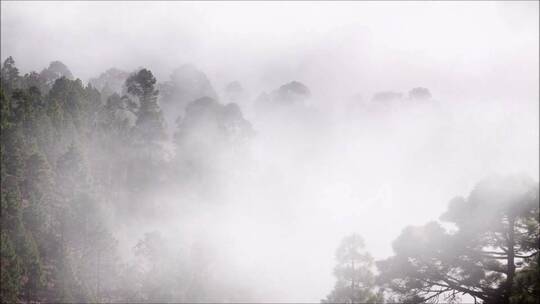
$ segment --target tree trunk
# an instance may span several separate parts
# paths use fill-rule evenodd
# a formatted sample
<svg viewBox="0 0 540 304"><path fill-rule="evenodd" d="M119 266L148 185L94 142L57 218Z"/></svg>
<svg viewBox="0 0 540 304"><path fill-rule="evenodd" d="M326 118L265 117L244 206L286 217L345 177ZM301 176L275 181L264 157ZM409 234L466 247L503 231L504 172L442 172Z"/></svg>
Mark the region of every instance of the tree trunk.
<svg viewBox="0 0 540 304"><path fill-rule="evenodd" d="M354 294L355 288L354 272L355 266L354 259L352 259L351 262L352 269L351 286L351 295L350 299L351 303L355 303L355 292Z"/></svg>
<svg viewBox="0 0 540 304"><path fill-rule="evenodd" d="M512 292L514 275L515 273L515 260L514 262L515 257L514 246L515 246L514 233L515 217L509 217L508 222L509 227L508 228L507 251L508 249L507 262L507 267L506 274L507 280L505 285L504 298L503 303L508 304L510 303L510 297Z"/></svg>

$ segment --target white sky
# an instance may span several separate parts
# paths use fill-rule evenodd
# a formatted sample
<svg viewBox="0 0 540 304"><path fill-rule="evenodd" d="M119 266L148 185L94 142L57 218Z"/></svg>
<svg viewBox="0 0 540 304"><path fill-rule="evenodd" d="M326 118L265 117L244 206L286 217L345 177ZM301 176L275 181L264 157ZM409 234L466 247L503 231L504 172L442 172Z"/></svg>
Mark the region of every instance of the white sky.
<svg viewBox="0 0 540 304"><path fill-rule="evenodd" d="M361 91L368 94L383 89L405 90L421 84L442 95L450 97L478 97L479 91L486 97L521 97L538 99L538 2L389 2L152 2L8 2L2 1L2 59L12 54L23 71L39 70L53 60L60 60L67 64L76 76L86 80L113 66L128 69L144 66L149 67L163 80L175 66L189 62L194 63L205 71L217 85L236 79L266 88L282 84L283 78L303 80L313 87L322 82L328 87L323 91Z"/></svg>

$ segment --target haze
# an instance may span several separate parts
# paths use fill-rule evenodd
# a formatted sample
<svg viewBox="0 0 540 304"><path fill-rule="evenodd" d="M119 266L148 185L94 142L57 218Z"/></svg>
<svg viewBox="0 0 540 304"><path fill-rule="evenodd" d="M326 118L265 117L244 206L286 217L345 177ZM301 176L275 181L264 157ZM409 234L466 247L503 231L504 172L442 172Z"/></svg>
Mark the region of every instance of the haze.
<svg viewBox="0 0 540 304"><path fill-rule="evenodd" d="M175 146L176 117L185 117L184 108L163 107L168 137L162 143L164 159L173 159L177 153L202 160L211 171L155 185L138 195L144 207L130 207L129 200L107 208L107 224L118 243L119 256L127 263L136 259L132 249L146 233L157 231L168 241L172 251L190 252L198 244L213 254L219 271L238 290L251 290L245 296L239 291L236 301L277 302L320 302L334 286L334 254L342 238L355 232L361 235L376 261L392 256L392 243L406 225L420 225L439 218L455 195L467 196L479 180L492 175L524 174L539 181L539 2L231 2L1 2L1 60L13 56L21 75L46 68L51 61L60 60L85 84L112 67L131 73L141 68L151 70L158 84L169 81L174 70L187 64L204 73L222 104L235 101L254 132L246 144L236 150L201 140L215 136L209 129L197 130L182 150ZM295 80L309 88L309 96L288 108L259 108L257 98ZM427 88L432 96L429 102L416 105L407 104L410 89ZM378 107L374 96L384 90L403 93L401 101ZM231 101L226 86L237 80L244 90L242 97ZM220 301L218 293L201 301ZM204 148L195 149L189 143L200 144Z"/></svg>

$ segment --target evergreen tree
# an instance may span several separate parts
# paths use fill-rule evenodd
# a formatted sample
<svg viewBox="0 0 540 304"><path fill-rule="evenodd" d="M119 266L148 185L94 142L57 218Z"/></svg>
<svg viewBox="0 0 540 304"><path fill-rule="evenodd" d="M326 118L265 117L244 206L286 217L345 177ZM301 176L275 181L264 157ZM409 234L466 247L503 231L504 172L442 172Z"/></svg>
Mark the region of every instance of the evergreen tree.
<svg viewBox="0 0 540 304"><path fill-rule="evenodd" d="M13 178L9 178L3 185L4 194L2 197L2 232L5 232L11 241L15 253L20 260L22 269L21 285L20 286L21 296L26 300L36 300L36 291L43 284L42 267L40 256L32 234L25 226L23 219L23 213L24 207L17 181Z"/></svg>
<svg viewBox="0 0 540 304"><path fill-rule="evenodd" d="M158 92L155 88L156 80L150 71L146 69L142 69L129 77L126 81L125 85L127 89L127 92L137 97L139 102L137 117L135 128L136 138L146 145L151 144L163 139L165 136L165 128L163 116L157 100Z"/></svg>
<svg viewBox="0 0 540 304"><path fill-rule="evenodd" d="M440 297L446 301L458 300L460 295L466 294L483 302L496 303L512 303L538 296L539 287L526 282L536 276L540 240L538 183L522 176L495 177L480 181L467 198L457 197L450 202L447 211L441 216L441 220L451 222L457 227L457 231L449 232L436 222L417 227L407 227L392 245L396 255L378 263L381 274L380 279L396 292L408 298L414 297L429 301L438 301Z"/></svg>
<svg viewBox="0 0 540 304"><path fill-rule="evenodd" d="M382 294L375 291L375 278L372 270L374 266L373 259L369 253L365 251L365 247L364 242L361 236L357 234L353 234L343 239L336 253L337 264L334 271L337 280L334 288L323 303L379 303L383 301Z"/></svg>
<svg viewBox="0 0 540 304"><path fill-rule="evenodd" d="M13 245L7 233L2 230L0 233L0 265L1 263L0 272L0 303L15 303L19 302L20 284L22 273L19 259L13 247Z"/></svg>
<svg viewBox="0 0 540 304"><path fill-rule="evenodd" d="M52 86L54 82L58 79L63 77L70 80L73 79L73 75L67 66L63 63L59 61L54 61L49 64L48 68L41 70L40 76L48 86Z"/></svg>
<svg viewBox="0 0 540 304"><path fill-rule="evenodd" d="M9 94L14 89L18 88L20 80L19 72L15 65L14 59L10 55L4 62L2 66L0 71L1 85L3 89Z"/></svg>

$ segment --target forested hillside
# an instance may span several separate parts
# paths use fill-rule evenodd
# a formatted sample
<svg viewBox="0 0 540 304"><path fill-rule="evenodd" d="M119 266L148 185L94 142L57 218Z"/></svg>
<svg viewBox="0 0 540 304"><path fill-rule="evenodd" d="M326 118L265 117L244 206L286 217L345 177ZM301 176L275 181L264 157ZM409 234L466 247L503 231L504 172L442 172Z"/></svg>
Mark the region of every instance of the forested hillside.
<svg viewBox="0 0 540 304"><path fill-rule="evenodd" d="M197 284L204 285L205 278L192 277L200 269L164 269L154 255L165 246L157 234L142 235L133 250L146 263L143 268L140 261L133 265L127 265L118 259L116 239L112 230L113 213L143 214L154 207L145 205L141 195L159 184L166 185L179 174L189 179L199 165L194 158L182 155L168 159L164 158L162 143L167 136L163 114L157 101L156 78L146 68L125 76L120 86L110 88L108 80L100 90L73 77L66 66L59 62L54 62L41 72L20 75L13 60L10 56L2 65L1 112L2 116L1 167L2 187L1 214L2 302L36 302L187 301L204 300L204 291ZM216 135L223 145L247 137L252 131L235 104L222 105L210 98L203 98L190 104L174 136L176 145L197 144L193 140L215 141L210 138L196 137L201 126L219 131ZM177 166L173 169L170 165L177 162L189 162L191 166ZM223 291L222 297L232 297L232 291Z"/></svg>
<svg viewBox="0 0 540 304"><path fill-rule="evenodd" d="M257 175L256 151L251 151L249 143L259 134L236 103L222 103L205 75L191 66L183 66L172 73L171 80L159 84L149 68L128 72L111 69L86 84L75 78L63 63L56 61L41 72L20 73L10 56L1 67L1 299L3 303L118 302L219 302L261 300L253 286L235 276L241 273L232 261L244 255L233 257L205 240L222 227L217 218L227 216L219 205L235 204L239 196L232 195L224 180L237 182ZM464 297L488 303L536 303L540 294L539 265L538 182L521 175L493 177L480 181L469 195L452 200L440 221L405 228L392 244L394 255L386 259L374 260L361 236L354 234L344 239L336 253L336 286L323 302L334 303L454 301ZM307 128L320 130L321 113L302 105L312 94L303 83L289 82L269 94L262 94L253 101L252 116L256 118L262 131L279 126L264 123L276 119L292 133ZM177 221L188 221L193 214L212 212L210 208L217 208L216 217L195 226L216 225L216 229L207 228L203 234L180 231L183 237L172 238L152 229L135 229L140 219L168 220L167 215L177 209L183 214ZM375 94L371 104L360 108L361 118L385 112L403 97L390 91ZM259 188L234 190L251 198L242 208L261 208L267 212L275 207L260 205L255 200L264 190L264 184ZM426 88L412 89L405 102L422 107L433 98ZM225 99L242 103L247 100L239 82L226 86ZM306 148L317 145L314 137ZM286 156L292 151L276 150ZM125 231L145 231L129 235Z"/></svg>

